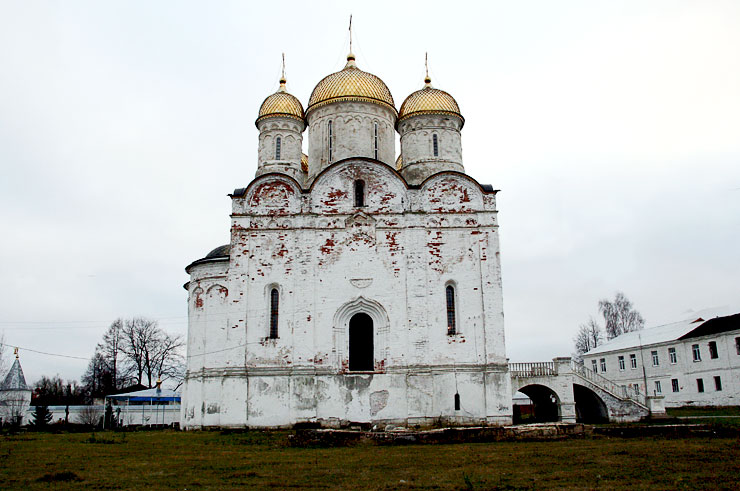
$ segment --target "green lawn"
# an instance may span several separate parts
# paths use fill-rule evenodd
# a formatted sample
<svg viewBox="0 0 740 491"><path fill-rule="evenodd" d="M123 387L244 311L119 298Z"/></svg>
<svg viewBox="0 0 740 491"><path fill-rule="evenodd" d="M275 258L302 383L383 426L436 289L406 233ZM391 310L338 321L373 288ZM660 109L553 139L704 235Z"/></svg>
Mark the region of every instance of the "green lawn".
<svg viewBox="0 0 740 491"><path fill-rule="evenodd" d="M87 488L94 489L194 489L281 488L297 487L346 489L351 488L503 489L536 488L591 489L595 488L692 489L740 489L740 443L737 438L634 438L626 439L598 437L542 442L504 442L481 444L387 446L364 445L340 448L292 448L285 445L288 433L246 432L242 433L154 431L125 433L70 433L53 434L35 433L0 436L0 489L33 489Z"/></svg>

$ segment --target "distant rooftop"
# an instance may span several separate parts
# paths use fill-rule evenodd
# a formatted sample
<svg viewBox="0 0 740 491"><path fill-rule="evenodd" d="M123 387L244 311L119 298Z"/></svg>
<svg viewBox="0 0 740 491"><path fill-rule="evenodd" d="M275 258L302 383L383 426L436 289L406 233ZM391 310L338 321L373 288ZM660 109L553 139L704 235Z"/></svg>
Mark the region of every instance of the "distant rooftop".
<svg viewBox="0 0 740 491"><path fill-rule="evenodd" d="M718 309L707 309L702 311L691 313L688 318L678 322L627 333L621 335L589 351L586 355L592 355L649 345L653 345L688 338L714 334L740 329L740 312L732 315L717 315Z"/></svg>

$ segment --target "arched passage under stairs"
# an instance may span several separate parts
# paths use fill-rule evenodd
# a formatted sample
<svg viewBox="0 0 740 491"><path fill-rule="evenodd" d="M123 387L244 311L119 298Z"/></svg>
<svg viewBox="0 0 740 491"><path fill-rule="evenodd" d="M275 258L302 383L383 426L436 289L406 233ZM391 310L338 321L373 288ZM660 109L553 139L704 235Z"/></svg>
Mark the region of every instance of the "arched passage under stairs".
<svg viewBox="0 0 740 491"><path fill-rule="evenodd" d="M576 421L582 423L604 423L609 421L609 415L607 407L603 400L592 390L580 384L573 384L573 390L575 402L576 417Z"/></svg>
<svg viewBox="0 0 740 491"><path fill-rule="evenodd" d="M531 422L555 422L560 420L560 399L554 390L544 385L536 384L532 384L519 388L519 391L531 399L531 414L524 414L521 408L517 410L515 405L514 416L514 423Z"/></svg>

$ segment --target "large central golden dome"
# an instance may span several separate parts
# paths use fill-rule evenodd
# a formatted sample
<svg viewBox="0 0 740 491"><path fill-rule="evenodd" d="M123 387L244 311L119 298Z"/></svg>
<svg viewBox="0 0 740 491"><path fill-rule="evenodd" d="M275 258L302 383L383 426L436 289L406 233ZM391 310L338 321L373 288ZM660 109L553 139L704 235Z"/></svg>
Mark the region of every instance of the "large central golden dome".
<svg viewBox="0 0 740 491"><path fill-rule="evenodd" d="M306 117L313 110L328 104L335 102L349 101L374 103L388 108L397 114L392 96L387 86L379 77L361 70L356 66L354 55L350 54L347 58L347 64L343 70L330 74L318 83L311 94L306 111Z"/></svg>

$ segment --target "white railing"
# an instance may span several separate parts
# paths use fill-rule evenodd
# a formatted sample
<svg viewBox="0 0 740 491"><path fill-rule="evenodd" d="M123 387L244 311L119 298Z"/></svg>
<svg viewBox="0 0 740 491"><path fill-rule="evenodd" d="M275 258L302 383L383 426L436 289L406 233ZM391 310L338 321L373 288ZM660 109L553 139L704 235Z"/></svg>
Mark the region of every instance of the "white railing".
<svg viewBox="0 0 740 491"><path fill-rule="evenodd" d="M557 371L554 362L532 362L528 363L509 363L509 370L512 377L526 377L549 376L553 376L557 375Z"/></svg>
<svg viewBox="0 0 740 491"><path fill-rule="evenodd" d="M632 387L617 384L606 378L596 373L582 365L574 362L571 365L573 372L597 386L621 399L629 399L642 405L646 405L646 396L636 389Z"/></svg>

